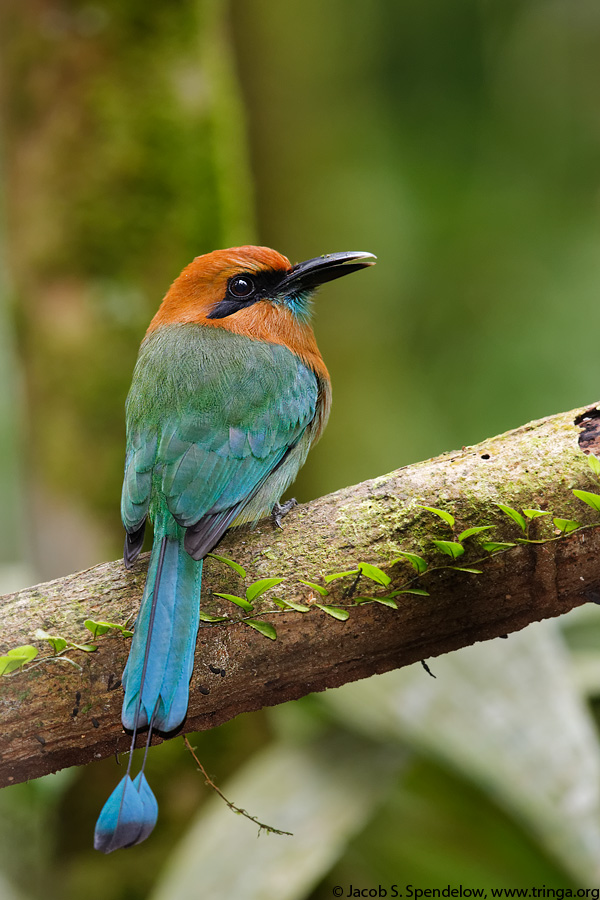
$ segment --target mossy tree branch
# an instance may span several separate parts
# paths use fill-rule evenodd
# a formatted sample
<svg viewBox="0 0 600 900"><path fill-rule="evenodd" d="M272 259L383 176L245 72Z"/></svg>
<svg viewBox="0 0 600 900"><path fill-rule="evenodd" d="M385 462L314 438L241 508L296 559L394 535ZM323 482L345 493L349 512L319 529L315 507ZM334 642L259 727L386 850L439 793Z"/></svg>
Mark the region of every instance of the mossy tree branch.
<svg viewBox="0 0 600 900"><path fill-rule="evenodd" d="M237 715L429 658L479 641L501 636L600 597L600 527L591 527L556 540L524 544L485 560L479 575L436 568L418 580L429 596L399 594L397 611L373 602L352 607L347 622L337 621L314 606L309 612L273 611L264 616L277 627L278 639L272 642L243 624L201 625L186 731L208 729ZM456 519L456 533L474 525L496 525L488 537L512 542L523 535L494 504L546 510L556 516L592 524L600 517L574 497L571 489L600 490L583 451L594 450L596 409L576 410L525 425L515 431L325 496L292 512L281 531L264 522L255 530L228 533L218 551L245 566L249 581L268 576L285 579L274 593L289 600L311 604L311 590L298 579L319 582L322 575L355 568L359 562L371 562L388 573L392 582L386 590L363 579L358 592L375 596L403 586L415 573L407 563L397 562L400 549L415 552L432 560L432 568L452 563L432 546L432 538L452 538L449 527L418 504L450 509ZM62 660L49 660L0 679L0 706L3 738L0 754L0 785L9 784L125 750L130 740L120 724L120 678L130 643L118 633L97 639L97 653L69 652L80 669ZM123 623L133 620L144 582L147 554L128 572L120 562L112 562L2 598L2 651L31 642L37 627L79 643L89 637L82 624L87 617ZM212 595L214 591L244 594L239 575L211 558L205 565L203 608L211 613L244 614ZM347 579L333 582L327 602L350 606ZM550 515L533 521L531 537L555 538ZM473 537L458 564L466 566L485 555ZM266 594L261 608L276 609Z"/></svg>

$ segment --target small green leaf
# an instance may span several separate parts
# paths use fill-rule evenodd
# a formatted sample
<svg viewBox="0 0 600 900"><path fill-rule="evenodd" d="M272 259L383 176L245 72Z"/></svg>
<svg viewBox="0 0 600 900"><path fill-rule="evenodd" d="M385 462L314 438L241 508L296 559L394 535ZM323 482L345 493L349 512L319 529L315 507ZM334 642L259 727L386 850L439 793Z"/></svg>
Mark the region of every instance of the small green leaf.
<svg viewBox="0 0 600 900"><path fill-rule="evenodd" d="M95 639L98 636L106 633L110 630L111 626L105 623L100 622L90 619L86 619L84 622L84 627L88 629L92 634Z"/></svg>
<svg viewBox="0 0 600 900"><path fill-rule="evenodd" d="M64 638L60 637L55 637L49 636L47 639L51 645L55 654L57 654L64 650L67 646L67 642Z"/></svg>
<svg viewBox="0 0 600 900"><path fill-rule="evenodd" d="M37 648L32 645L22 645L7 651L7 656L23 659L30 661L34 659L38 654Z"/></svg>
<svg viewBox="0 0 600 900"><path fill-rule="evenodd" d="M333 581L350 575L355 576L359 574L360 570L358 569L354 569L336 573L334 573L324 576L324 582L329 583Z"/></svg>
<svg viewBox="0 0 600 900"><path fill-rule="evenodd" d="M527 527L525 519L518 511L511 507L500 503L495 504L510 518L517 524L525 534Z"/></svg>
<svg viewBox="0 0 600 900"><path fill-rule="evenodd" d="M282 598L275 598L274 601L277 605L284 609L291 609L300 612L304 613L310 611L310 606L295 601L280 599Z"/></svg>
<svg viewBox="0 0 600 900"><path fill-rule="evenodd" d="M105 621L88 619L83 622L85 627L92 632L94 638L100 635L106 634L109 630L114 629L120 632L125 636L132 636L133 632L128 630L123 626L117 623L113 623Z"/></svg>
<svg viewBox="0 0 600 900"><path fill-rule="evenodd" d="M264 636L272 640L276 640L277 636L275 627L270 623L255 619L245 619L243 624L250 626Z"/></svg>
<svg viewBox="0 0 600 900"><path fill-rule="evenodd" d="M493 553L510 548L517 545L513 542L495 542L482 542L481 547L487 552Z"/></svg>
<svg viewBox="0 0 600 900"><path fill-rule="evenodd" d="M579 490L573 490L573 494L579 499L595 510L600 512L600 495L590 492Z"/></svg>
<svg viewBox="0 0 600 900"><path fill-rule="evenodd" d="M464 552L464 547L459 543L454 541L434 540L431 542L442 552L455 559L462 555Z"/></svg>
<svg viewBox="0 0 600 900"><path fill-rule="evenodd" d="M17 660L8 656L9 655L0 656L0 676L9 674L18 668L25 663Z"/></svg>
<svg viewBox="0 0 600 900"><path fill-rule="evenodd" d="M253 605L244 598L226 593L213 592L215 596L225 599L233 603L244 610L250 612L254 609Z"/></svg>
<svg viewBox="0 0 600 900"><path fill-rule="evenodd" d="M375 601L390 608L397 609L399 608L395 600L390 596L385 596L383 597L379 597L375 598Z"/></svg>
<svg viewBox="0 0 600 900"><path fill-rule="evenodd" d="M37 640L45 640L49 642L55 655L64 650L67 646L67 640L61 637L52 635L41 629L36 629L34 636Z"/></svg>
<svg viewBox="0 0 600 900"><path fill-rule="evenodd" d="M596 476L600 476L600 460L593 454L589 454L587 458L588 462L590 468Z"/></svg>
<svg viewBox="0 0 600 900"><path fill-rule="evenodd" d="M51 636L49 633L40 628L36 629L36 630L34 634L35 639L40 640L46 640L50 638Z"/></svg>
<svg viewBox="0 0 600 900"><path fill-rule="evenodd" d="M385 586L390 585L391 578L379 568L371 564L361 562L359 565L359 569L362 575L379 584Z"/></svg>
<svg viewBox="0 0 600 900"><path fill-rule="evenodd" d="M207 613L201 610L199 614L200 621L208 623L217 623L229 620L227 616L214 616Z"/></svg>
<svg viewBox="0 0 600 900"><path fill-rule="evenodd" d="M7 674L18 669L34 659L38 654L38 649L31 645L24 645L8 650L6 655L0 657L0 675Z"/></svg>
<svg viewBox="0 0 600 900"><path fill-rule="evenodd" d="M454 527L455 520L453 516L447 511L420 504L417 504L417 506L433 513L445 521L450 527Z"/></svg>
<svg viewBox="0 0 600 900"><path fill-rule="evenodd" d="M543 516L551 515L548 511L545 511L533 509L523 509L523 514L529 519L534 519Z"/></svg>
<svg viewBox="0 0 600 900"><path fill-rule="evenodd" d="M268 590L273 587L280 584L285 579L281 578L265 578L256 581L247 588L246 593L247 600L251 602L259 597Z"/></svg>
<svg viewBox="0 0 600 900"><path fill-rule="evenodd" d="M242 578L246 578L246 572L244 568L238 563L226 557L213 553L208 553L207 556L211 557L228 566L234 570Z"/></svg>
<svg viewBox="0 0 600 900"><path fill-rule="evenodd" d="M469 528L465 530L459 535L458 540L461 542L469 537L482 533L490 529L494 528L494 526L489 525L487 526L477 526Z"/></svg>
<svg viewBox="0 0 600 900"><path fill-rule="evenodd" d="M311 588L316 591L322 596L327 596L329 592L326 588L320 585L313 582L302 579L299 579L299 582Z"/></svg>
<svg viewBox="0 0 600 900"><path fill-rule="evenodd" d="M342 621L346 621L349 616L348 610L343 609L333 606L323 605L316 602L314 605L332 617L338 620Z"/></svg>
<svg viewBox="0 0 600 900"><path fill-rule="evenodd" d="M561 518L553 518L553 523L558 530L565 535L570 533L581 527L580 523L573 520L569 520Z"/></svg>
<svg viewBox="0 0 600 900"><path fill-rule="evenodd" d="M391 608L398 609L397 604L391 595L387 596L381 597L369 597L365 596L361 597L355 597L354 602L358 604L370 602L377 602L381 604Z"/></svg>
<svg viewBox="0 0 600 900"><path fill-rule="evenodd" d="M427 570L428 564L424 558L416 554L405 551L397 551L402 555L390 564L392 566L405 559L411 564L417 573L422 574Z"/></svg>
<svg viewBox="0 0 600 900"><path fill-rule="evenodd" d="M71 642L69 642L69 647L72 648L77 649L81 651L88 652L94 652L98 649L96 645L92 644L86 644L82 645ZM132 635L132 632L127 633L123 633Z"/></svg>
<svg viewBox="0 0 600 900"><path fill-rule="evenodd" d="M418 588L407 588L403 589L400 589L392 592L388 597L393 597L397 596L401 594L411 594L421 596L430 596L428 591Z"/></svg>
<svg viewBox="0 0 600 900"><path fill-rule="evenodd" d="M454 567L455 572L456 571L460 571L472 574L482 574L482 570L477 569L473 568L461 567Z"/></svg>

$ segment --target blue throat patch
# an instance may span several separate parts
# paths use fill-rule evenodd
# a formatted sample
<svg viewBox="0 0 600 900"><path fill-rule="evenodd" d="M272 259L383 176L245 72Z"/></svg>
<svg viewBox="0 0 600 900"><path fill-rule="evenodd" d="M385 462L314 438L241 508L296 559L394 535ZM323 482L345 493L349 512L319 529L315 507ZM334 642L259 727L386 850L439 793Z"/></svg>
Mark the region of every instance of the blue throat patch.
<svg viewBox="0 0 600 900"><path fill-rule="evenodd" d="M299 321L305 323L311 319L312 309L312 300L313 290L306 290L287 295L282 299L284 304L294 315Z"/></svg>

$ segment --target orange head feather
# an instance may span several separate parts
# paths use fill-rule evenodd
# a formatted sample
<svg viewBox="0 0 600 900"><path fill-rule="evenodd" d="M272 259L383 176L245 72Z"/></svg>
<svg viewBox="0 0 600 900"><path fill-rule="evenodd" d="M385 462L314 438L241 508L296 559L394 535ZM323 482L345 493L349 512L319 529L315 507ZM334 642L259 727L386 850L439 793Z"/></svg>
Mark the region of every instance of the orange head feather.
<svg viewBox="0 0 600 900"><path fill-rule="evenodd" d="M269 248L249 245L209 253L195 258L172 284L148 329L148 334L164 325L191 324L223 328L253 339L284 345L294 353L319 376L329 381L329 376L317 346L313 331L308 321L310 296L319 284L371 264L375 259L371 254L359 253L332 254L293 266L287 258Z"/></svg>

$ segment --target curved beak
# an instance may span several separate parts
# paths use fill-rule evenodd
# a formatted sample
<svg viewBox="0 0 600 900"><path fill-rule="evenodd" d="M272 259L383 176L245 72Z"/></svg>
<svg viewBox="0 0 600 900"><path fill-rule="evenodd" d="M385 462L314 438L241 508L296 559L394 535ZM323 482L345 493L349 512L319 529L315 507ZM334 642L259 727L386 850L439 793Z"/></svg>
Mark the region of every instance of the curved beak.
<svg viewBox="0 0 600 900"><path fill-rule="evenodd" d="M278 286L278 291L284 291L288 293L298 293L315 289L320 285L364 268L374 265L377 257L368 252L350 251L328 254L302 262L294 266L287 272Z"/></svg>

